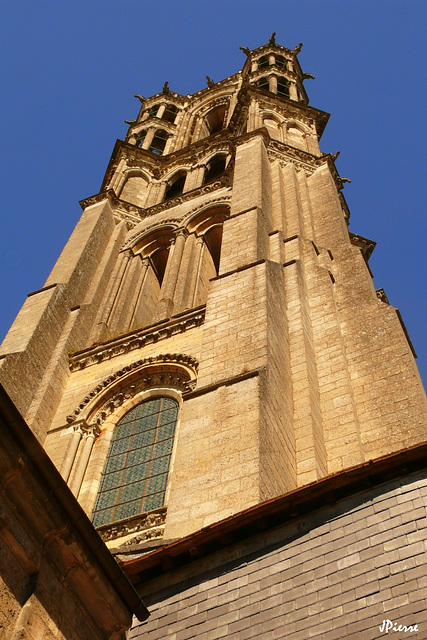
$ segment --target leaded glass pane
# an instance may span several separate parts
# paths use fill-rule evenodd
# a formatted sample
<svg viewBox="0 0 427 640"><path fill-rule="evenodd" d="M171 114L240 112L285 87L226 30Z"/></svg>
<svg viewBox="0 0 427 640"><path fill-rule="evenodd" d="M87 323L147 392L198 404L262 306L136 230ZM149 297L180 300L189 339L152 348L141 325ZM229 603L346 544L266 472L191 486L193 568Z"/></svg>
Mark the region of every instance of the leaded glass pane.
<svg viewBox="0 0 427 640"><path fill-rule="evenodd" d="M119 503L123 503L140 498L144 495L145 481L137 482L132 484L122 487L118 500Z"/></svg>
<svg viewBox="0 0 427 640"><path fill-rule="evenodd" d="M172 409L168 409L164 411L162 411L159 417L159 425L167 424L167 423L176 421L177 413L177 409L173 408Z"/></svg>
<svg viewBox="0 0 427 640"><path fill-rule="evenodd" d="M129 452L127 460L127 466L132 466L136 464L145 462L149 460L151 456L151 447L143 447L145 448L134 450Z"/></svg>
<svg viewBox="0 0 427 640"><path fill-rule="evenodd" d="M159 410L161 399L157 398L152 400L147 401L141 404L136 408L137 412L137 417L142 417L153 413L157 413Z"/></svg>
<svg viewBox="0 0 427 640"><path fill-rule="evenodd" d="M117 453L121 453L129 449L130 438L123 438L123 439L113 440L111 444L110 452L110 456Z"/></svg>
<svg viewBox="0 0 427 640"><path fill-rule="evenodd" d="M117 425L112 439L93 515L93 521L96 527L123 519L163 506L178 411L178 404L174 399L165 398L153 398L140 404L124 415Z"/></svg>
<svg viewBox="0 0 427 640"><path fill-rule="evenodd" d="M141 512L141 500L134 500L134 501L119 505L116 508L114 516L114 521L119 520L137 515Z"/></svg>
<svg viewBox="0 0 427 640"><path fill-rule="evenodd" d="M164 439L172 437L174 433L175 427L175 422L159 427L157 431L157 440L164 440Z"/></svg>
<svg viewBox="0 0 427 640"><path fill-rule="evenodd" d="M142 506L142 512L149 511L153 509L159 508L163 506L164 494L162 493L163 494L158 494L153 496L149 496L145 498L144 498Z"/></svg>
<svg viewBox="0 0 427 640"><path fill-rule="evenodd" d="M94 526L103 526L101 525L107 524L113 521L113 516L114 510L115 509L111 508L103 511L96 512L92 519Z"/></svg>

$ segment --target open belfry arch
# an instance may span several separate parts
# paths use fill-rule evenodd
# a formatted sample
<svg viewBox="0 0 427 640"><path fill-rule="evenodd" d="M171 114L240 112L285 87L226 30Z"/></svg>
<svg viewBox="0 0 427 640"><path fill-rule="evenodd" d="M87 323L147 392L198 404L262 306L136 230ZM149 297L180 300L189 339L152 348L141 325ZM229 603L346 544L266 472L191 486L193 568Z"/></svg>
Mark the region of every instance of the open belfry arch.
<svg viewBox="0 0 427 640"><path fill-rule="evenodd" d="M103 512L95 522L107 544L120 549L183 537L262 502L366 462L425 441L426 402L411 346L399 316L382 291L376 293L367 261L376 243L348 232L349 213L342 191L344 186L331 154L320 151L319 143L329 115L309 104L298 56L300 47L290 50L272 41L254 50L242 48L247 58L239 72L217 83L207 76L207 87L192 95L177 95L166 82L161 92L148 98L137 95L141 106L124 139L116 142L100 192L82 201L83 214L43 288L30 294L3 344L0 363L0 380L89 515Z"/></svg>

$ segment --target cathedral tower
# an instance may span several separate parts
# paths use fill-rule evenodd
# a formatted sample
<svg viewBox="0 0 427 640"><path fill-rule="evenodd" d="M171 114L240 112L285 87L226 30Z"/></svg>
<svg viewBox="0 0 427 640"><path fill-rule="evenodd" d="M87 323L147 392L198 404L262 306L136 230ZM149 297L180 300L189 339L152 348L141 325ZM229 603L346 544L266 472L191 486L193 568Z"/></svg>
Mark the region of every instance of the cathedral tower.
<svg viewBox="0 0 427 640"><path fill-rule="evenodd" d="M329 115L309 104L303 81L312 76L302 72L297 56L300 46L292 50L276 44L273 36L269 43L252 51L242 48L247 60L238 73L188 96L177 94L166 83L161 92L147 99L137 95L141 107L123 142L117 140L99 193L82 201L83 215L43 288L31 293L2 345L0 380L105 539L113 547L180 538L265 501L366 462L425 442L426 402L410 344L397 310L390 305L383 291L374 289L368 263L375 243L348 231L349 214L332 154L320 152L319 143Z"/></svg>

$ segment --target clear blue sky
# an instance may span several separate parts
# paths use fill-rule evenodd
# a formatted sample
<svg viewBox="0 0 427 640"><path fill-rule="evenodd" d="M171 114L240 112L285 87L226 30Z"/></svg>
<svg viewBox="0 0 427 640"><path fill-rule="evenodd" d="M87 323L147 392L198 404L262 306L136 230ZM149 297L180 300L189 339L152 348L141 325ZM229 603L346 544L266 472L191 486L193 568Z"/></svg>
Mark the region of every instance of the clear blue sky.
<svg viewBox="0 0 427 640"><path fill-rule="evenodd" d="M186 95L204 87L207 73L216 81L235 73L246 59L239 46L257 47L266 42L273 31L277 31L277 42L291 49L301 41L305 44L299 57L303 70L316 75L316 80L305 81L311 104L332 114L321 145L324 152L342 151L336 167L353 182L344 189L351 212L351 230L379 243L370 261L376 288L384 287L391 303L400 309L418 355L419 368L427 381L426 301L425 142L425 31L427 3L415 0L317 0L246 2L240 0L144 2L140 0L38 1L3 0L0 16L1 89L1 187L0 294L1 298L0 339L5 334L28 293L41 287L80 215L79 200L98 192L116 138L123 138L127 128L123 121L135 117L140 103L132 97L136 93L149 96L159 92L167 79L172 90Z"/></svg>

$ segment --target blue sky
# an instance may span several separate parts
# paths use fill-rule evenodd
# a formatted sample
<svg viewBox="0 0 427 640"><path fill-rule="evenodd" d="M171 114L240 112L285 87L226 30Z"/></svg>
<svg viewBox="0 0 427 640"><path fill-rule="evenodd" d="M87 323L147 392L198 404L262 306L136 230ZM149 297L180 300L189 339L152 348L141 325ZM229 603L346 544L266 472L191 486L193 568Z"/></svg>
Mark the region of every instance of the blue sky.
<svg viewBox="0 0 427 640"><path fill-rule="evenodd" d="M73 2L5 0L0 15L1 89L1 189L2 193L0 251L0 339L5 334L29 291L40 289L81 213L78 201L98 192L116 138L123 138L127 128L123 120L135 118L139 105L134 93L150 96L160 91L165 80L180 94L194 93L204 87L206 74L218 81L236 72L246 60L238 46L258 47L275 31L277 42L291 49L301 41L305 44L299 56L303 70L317 76L305 84L312 105L332 114L321 144L323 152L342 151L336 164L341 174L353 180L344 191L351 213L350 230L378 242L370 262L376 288L384 287L392 305L399 307L417 352L420 371L427 381L427 342L424 337L426 312L425 203L425 30L427 3L415 0L317 0L246 2L240 0L149 2L139 0Z"/></svg>

